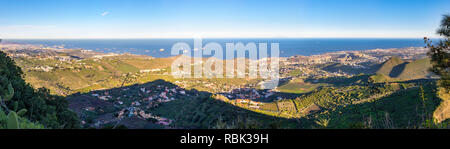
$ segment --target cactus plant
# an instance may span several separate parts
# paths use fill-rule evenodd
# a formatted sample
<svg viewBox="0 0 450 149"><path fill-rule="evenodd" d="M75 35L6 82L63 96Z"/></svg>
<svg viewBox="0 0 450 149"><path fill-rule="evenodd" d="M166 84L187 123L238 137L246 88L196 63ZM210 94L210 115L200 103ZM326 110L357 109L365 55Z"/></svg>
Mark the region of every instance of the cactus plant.
<svg viewBox="0 0 450 149"><path fill-rule="evenodd" d="M1 111L0 109L0 122L4 121L5 119L6 121L7 116L4 111Z"/></svg>
<svg viewBox="0 0 450 149"><path fill-rule="evenodd" d="M3 106L8 113L9 109L6 106L4 102L7 101L11 100L13 98L14 94L14 89L11 84L10 82L8 85L8 91L4 97L4 98L0 96L0 106Z"/></svg>
<svg viewBox="0 0 450 149"><path fill-rule="evenodd" d="M19 102L15 101L13 103L13 110L16 111L18 110L18 103Z"/></svg>
<svg viewBox="0 0 450 149"><path fill-rule="evenodd" d="M14 95L14 89L11 84L10 82L8 85L8 93L4 96L3 100L6 101L8 101L12 99Z"/></svg>
<svg viewBox="0 0 450 149"><path fill-rule="evenodd" d="M17 114L19 116L24 116L27 111L26 109L22 109L18 111Z"/></svg>
<svg viewBox="0 0 450 149"><path fill-rule="evenodd" d="M6 112L4 112L0 110L0 129L5 129L6 127L6 123L7 117L5 113Z"/></svg>
<svg viewBox="0 0 450 149"><path fill-rule="evenodd" d="M17 116L16 112L12 111L8 114L7 119L7 129L19 129L18 114Z"/></svg>

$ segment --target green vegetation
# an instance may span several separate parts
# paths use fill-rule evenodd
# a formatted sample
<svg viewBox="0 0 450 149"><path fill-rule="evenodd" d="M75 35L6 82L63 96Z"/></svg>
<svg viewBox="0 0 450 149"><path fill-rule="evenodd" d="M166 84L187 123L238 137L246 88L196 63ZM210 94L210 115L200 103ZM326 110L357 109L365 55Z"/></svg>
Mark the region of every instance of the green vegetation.
<svg viewBox="0 0 450 149"><path fill-rule="evenodd" d="M19 122L19 128L41 128L37 125L30 125L30 122L42 124L46 128L79 128L79 122L76 114L68 109L68 102L63 97L51 95L48 89L42 88L35 90L22 79L23 74L20 68L16 66L13 60L7 57L5 53L0 52L0 97L4 114L7 113L13 115L14 111L19 111L20 117L12 116L11 120L16 118ZM7 124L10 124L9 117Z"/></svg>
<svg viewBox="0 0 450 149"><path fill-rule="evenodd" d="M395 67L400 65L404 63L406 63L398 57L393 57L388 60L382 63L380 67L377 71L376 73L385 75L386 76L391 76L389 77L396 76L391 73L391 72L396 70L394 70Z"/></svg>
<svg viewBox="0 0 450 149"><path fill-rule="evenodd" d="M370 77L370 75L360 74L359 75L355 75L351 77L334 77L316 78L311 78L305 79L305 82L312 83L314 82L317 83L327 84L335 86L342 86L359 85L364 84L368 82Z"/></svg>
<svg viewBox="0 0 450 149"><path fill-rule="evenodd" d="M137 78L142 76L141 70L145 70L160 69L161 71L152 74L161 75L162 72L167 72L165 68L170 66L172 59L156 60L150 57L140 56L134 56L124 55L119 57L106 57L99 59L92 58L79 60L72 60L62 61L57 59L21 58L16 59L17 63L26 73L25 80L37 88L42 87L50 88L52 94L65 95L63 96L70 95L77 92L87 92L93 90L103 89L107 88L120 87L123 82L124 77L129 74L132 76ZM43 67L54 68L46 71L39 69ZM145 78L142 78L140 82L149 80Z"/></svg>
<svg viewBox="0 0 450 149"><path fill-rule="evenodd" d="M371 74L375 72L377 67L378 67L378 64L373 64L371 63L365 64L368 69L364 69L350 66L349 65L345 65L341 63L327 63L325 64L319 65L320 68L321 66L323 70L330 72L344 72L350 74L356 75L362 73L364 73Z"/></svg>
<svg viewBox="0 0 450 149"><path fill-rule="evenodd" d="M283 117L301 117L314 112L326 109L335 109L340 107L344 107L348 105L364 102L374 99L382 97L400 89L399 85L391 84L366 84L365 86L359 85L348 86L342 87L323 87L310 93L301 96L294 99L287 99L278 101L271 103L265 103L261 108L261 110L274 112Z"/></svg>
<svg viewBox="0 0 450 149"><path fill-rule="evenodd" d="M18 116L21 115L13 111L9 112L7 116L4 111L0 109L0 129L40 129L44 128L44 126L40 124L31 122L25 118Z"/></svg>
<svg viewBox="0 0 450 149"><path fill-rule="evenodd" d="M178 128L247 128L245 129L262 128L405 128L409 129L422 128L448 128L447 122L438 122L434 120L433 113L437 108L442 99L436 96L436 85L434 80L428 80L426 81L420 81L389 83L378 83L362 82L357 85L352 85L336 87L331 86L319 88L311 92L294 99L286 99L263 103L259 109L249 108L246 103L238 103L223 96L215 95L205 92L199 92L197 96L193 97L184 97L177 100L161 104L150 111L156 115L166 117L174 120L173 127Z"/></svg>
<svg viewBox="0 0 450 149"><path fill-rule="evenodd" d="M18 117L16 113L12 111L11 113L10 111L7 117L7 121L6 123L7 125L7 129L19 129L19 126Z"/></svg>
<svg viewBox="0 0 450 149"><path fill-rule="evenodd" d="M424 58L426 59L422 59L414 61L410 63L406 64L403 70L396 78L398 78L404 80L416 79L421 78L425 78L428 76L429 72L430 71L428 71L431 66L430 62L430 58Z"/></svg>
<svg viewBox="0 0 450 149"><path fill-rule="evenodd" d="M370 76L370 81L375 82L388 82L392 80L394 80L388 76L387 76L383 74L377 73L377 74Z"/></svg>
<svg viewBox="0 0 450 149"><path fill-rule="evenodd" d="M436 126L435 123L444 123L447 119L447 125L450 117L450 112L448 112L450 108L450 68L449 70L450 62L450 15L444 15L441 25L437 32L440 35L444 37L444 39L440 40L437 44L433 44L428 38L424 38L426 45L430 50L427 54L431 57L431 63L432 67L429 70L440 77L440 79L438 82L439 90L437 94L443 100L433 114L435 119L433 120L429 120L427 124L430 128L435 128ZM438 125L437 127L443 127L442 125Z"/></svg>
<svg viewBox="0 0 450 149"><path fill-rule="evenodd" d="M177 100L161 104L158 108L153 111L155 114L174 119L176 128L207 128L248 129L275 128L296 128L295 121L282 118L273 117L263 114L258 113L238 107L234 106L229 103L209 97L209 94L202 94L198 96L190 99Z"/></svg>
<svg viewBox="0 0 450 149"><path fill-rule="evenodd" d="M401 81L419 79L428 78L430 77L428 69L431 67L430 60L430 58L426 58L417 60L410 62L405 62L400 59L401 58L396 57L392 57L392 58L382 64L381 65L376 74L371 77L371 80L377 82L382 82Z"/></svg>
<svg viewBox="0 0 450 149"><path fill-rule="evenodd" d="M434 86L432 82L423 87L416 87L403 90L381 98L377 100L372 100L364 103L349 105L344 108L340 108L333 110L324 111L319 115L330 117L331 120L327 128L408 128L406 129L427 128L423 125L428 121L433 119L432 113L436 108L440 101L440 99L433 95Z"/></svg>
<svg viewBox="0 0 450 149"><path fill-rule="evenodd" d="M426 81L417 81L390 83L361 83L358 85L352 85L337 87L324 87L294 99L286 99L264 104L259 110L248 109L256 112L277 117L282 117L292 119L297 119L305 125L296 125L302 128L399 128L413 129L418 128L448 128L448 122L436 121L433 113L438 107L442 99L437 96L435 81L430 80Z"/></svg>
<svg viewBox="0 0 450 149"><path fill-rule="evenodd" d="M317 83L319 84L306 83L302 80L304 79L297 78L290 81L286 84L280 86L276 89L280 91L280 92L287 93L296 93L294 94L306 93L310 92L315 89L322 86L323 86L327 85L325 84Z"/></svg>
<svg viewBox="0 0 450 149"><path fill-rule="evenodd" d="M295 77L296 77L302 74L303 72L301 70L297 69L295 70L294 70L288 73L288 76Z"/></svg>
<svg viewBox="0 0 450 149"><path fill-rule="evenodd" d="M450 62L450 15L444 15L444 17L441 23L441 25L437 32L440 35L444 37L444 39L440 41L439 41L437 45L433 45L431 41L429 39L425 38L425 42L427 43L427 47L431 49L428 53L428 54L431 58L432 63L432 67L430 70L441 77L440 82L439 80L439 85L445 89L446 89L448 93L450 90L450 68L449 70Z"/></svg>

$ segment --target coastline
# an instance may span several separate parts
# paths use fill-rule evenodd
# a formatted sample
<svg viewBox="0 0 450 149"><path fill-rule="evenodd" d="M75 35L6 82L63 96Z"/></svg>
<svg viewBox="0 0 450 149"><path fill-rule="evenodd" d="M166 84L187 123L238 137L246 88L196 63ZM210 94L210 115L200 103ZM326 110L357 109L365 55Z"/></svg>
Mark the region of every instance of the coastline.
<svg viewBox="0 0 450 149"><path fill-rule="evenodd" d="M2 43L0 46L0 50L5 51L29 50L36 52L50 53L55 52L69 53L73 54L76 53L77 57L88 58L95 58L113 56L127 55L148 57L157 58L174 58L182 55L183 54L173 56L161 57L155 57L154 55L136 54L131 53L127 52L122 53L108 52L99 52L95 50L91 49L87 49L79 48L75 49L71 48L66 48L63 46L48 46L33 44ZM364 50L351 50L333 51L329 52L310 55L301 55L281 56L278 58L288 59L286 58L307 57L315 57L335 55L363 53L405 53L413 51L413 52L426 53L427 49L423 47L406 47L402 48L388 48L384 49L380 48ZM205 58L211 58L209 57L202 57ZM228 59L223 59L226 60Z"/></svg>
<svg viewBox="0 0 450 149"><path fill-rule="evenodd" d="M323 55L324 54L343 51L361 51L377 49L386 49L416 47L420 47L424 46L423 39L415 38L401 38L397 39L385 38L369 38L365 39L347 38L251 38L228 38L224 39L216 38L208 38L202 39L203 43L203 46L209 43L218 43L225 51L225 43L256 43L257 45L260 43L268 43L268 49L270 49L270 43L279 43L280 47L280 57L303 56ZM73 39L69 40L59 39L46 40L42 39L14 40L5 39L3 43L6 44L12 43L23 44L29 44L37 46L55 48L76 49L91 50L95 52L123 54L128 53L138 55L142 55L151 56L157 58L165 58L172 57L170 50L175 43L181 42L186 43L193 49L193 39L108 39Z"/></svg>

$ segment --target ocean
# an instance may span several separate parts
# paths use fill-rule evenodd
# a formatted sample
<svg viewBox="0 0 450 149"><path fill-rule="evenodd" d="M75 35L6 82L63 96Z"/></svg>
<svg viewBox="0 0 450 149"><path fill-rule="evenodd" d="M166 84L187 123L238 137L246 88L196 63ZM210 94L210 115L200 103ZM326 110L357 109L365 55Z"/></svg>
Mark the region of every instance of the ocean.
<svg viewBox="0 0 450 149"><path fill-rule="evenodd" d="M298 38L292 39L282 38L260 39L234 39L203 39L203 46L211 42L220 43L225 51L225 43L234 43L241 42L246 44L250 42L259 43L279 43L281 57L288 57L296 55L300 55L307 56L339 51L381 49L415 47L421 47L425 46L423 39L374 39L366 38L352 39L348 38L344 39L320 38ZM4 39L2 43L8 43L31 44L47 46L63 46L67 48L92 50L94 51L108 53L127 53L157 57L171 57L170 50L175 43L180 42L184 42L189 44L193 49L193 39L54 39L50 40L36 39L21 39L23 40L15 39Z"/></svg>

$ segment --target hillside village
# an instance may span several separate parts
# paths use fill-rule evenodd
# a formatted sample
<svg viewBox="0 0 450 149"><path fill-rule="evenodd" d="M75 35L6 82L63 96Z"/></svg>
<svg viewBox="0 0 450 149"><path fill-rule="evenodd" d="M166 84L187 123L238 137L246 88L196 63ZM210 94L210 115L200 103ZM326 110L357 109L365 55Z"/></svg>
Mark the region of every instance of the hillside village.
<svg viewBox="0 0 450 149"><path fill-rule="evenodd" d="M168 82L158 80L153 82L140 85L136 85L119 88L95 91L81 95L75 95L68 98L74 102L71 102L71 108L78 112L81 117L86 116L82 123L88 127L94 127L98 128L106 124L119 123L123 119L136 117L136 118L158 124L168 127L173 120L155 115L149 112L153 108L158 107L159 104L176 100L184 99L188 99L198 94L194 91L187 91ZM86 101L80 98L87 96L92 100L97 100L97 104L93 105L82 103ZM93 116L92 113L96 113Z"/></svg>

